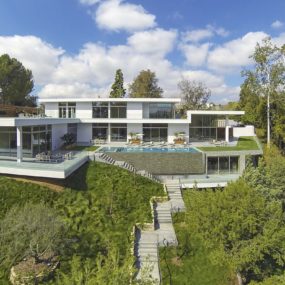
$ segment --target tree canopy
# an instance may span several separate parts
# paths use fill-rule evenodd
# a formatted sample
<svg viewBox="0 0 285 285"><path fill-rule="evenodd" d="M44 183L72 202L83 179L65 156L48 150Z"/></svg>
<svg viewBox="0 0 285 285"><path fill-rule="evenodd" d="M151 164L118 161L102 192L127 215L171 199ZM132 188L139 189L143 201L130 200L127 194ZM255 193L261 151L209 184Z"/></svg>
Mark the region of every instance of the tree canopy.
<svg viewBox="0 0 285 285"><path fill-rule="evenodd" d="M266 132L266 111L267 97L270 96L270 114L272 134L272 139L279 147L284 149L285 145L285 45L279 47L273 44L270 38L265 38L261 44L257 44L254 52L251 57L253 59L254 65L251 70L245 70L241 73L245 78L244 82L241 86L240 98L239 103L241 108L245 110L246 114L243 118L244 123L250 123L261 129L261 135L265 136Z"/></svg>
<svg viewBox="0 0 285 285"><path fill-rule="evenodd" d="M6 264L13 265L24 258L33 257L37 263L40 260L41 256L50 251L56 253L62 243L64 234L64 223L59 219L54 210L43 204L34 204L28 203L23 206L15 206L8 211L3 219L0 223L0 243L1 249L0 260L0 264Z"/></svg>
<svg viewBox="0 0 285 285"><path fill-rule="evenodd" d="M180 90L181 96L183 100L183 109L186 110L197 109L201 109L206 108L206 104L211 96L211 92L202 82L192 81L184 78L178 83L178 87Z"/></svg>
<svg viewBox="0 0 285 285"><path fill-rule="evenodd" d="M158 79L156 78L156 74L148 69L149 70L142 70L139 74L129 86L129 96L133 98L158 98L162 97L163 91L163 89L158 86Z"/></svg>
<svg viewBox="0 0 285 285"><path fill-rule="evenodd" d="M8 104L22 106L35 106L36 97L30 95L33 89L34 85L32 72L24 67L21 62L14 58L10 58L9 54L5 54L0 57L0 102L3 104Z"/></svg>
<svg viewBox="0 0 285 285"><path fill-rule="evenodd" d="M125 88L124 87L124 81L123 74L120 68L116 71L115 80L111 88L110 96L108 97L113 98L121 98L125 96L126 92Z"/></svg>

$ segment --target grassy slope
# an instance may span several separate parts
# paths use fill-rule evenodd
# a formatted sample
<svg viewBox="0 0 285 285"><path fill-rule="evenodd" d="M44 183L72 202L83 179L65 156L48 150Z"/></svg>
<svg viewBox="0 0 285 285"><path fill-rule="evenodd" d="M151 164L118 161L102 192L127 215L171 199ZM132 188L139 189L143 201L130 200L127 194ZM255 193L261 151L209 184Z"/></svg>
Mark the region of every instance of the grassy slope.
<svg viewBox="0 0 285 285"><path fill-rule="evenodd" d="M236 285L235 281L230 281L235 279L234 275L227 264L222 259L217 256L217 252L212 252L207 249L203 242L188 223L184 213L178 213L173 215L173 221L179 244L177 247L160 248L160 265L163 285L173 284L174 285ZM185 206L189 209L189 205ZM187 204L187 199L185 201Z"/></svg>
<svg viewBox="0 0 285 285"><path fill-rule="evenodd" d="M39 202L44 201L55 208L65 220L69 228L69 238L76 238L78 240L65 254L62 258L61 266L60 270L68 272L70 267L69 262L75 254L84 258L92 258L96 267L96 259L99 254L107 254L109 246L118 251L123 263L125 256L130 253L131 240L130 235L132 228L136 222L147 222L151 221L151 214L149 200L152 196L163 196L164 194L162 186L147 179L136 175L131 174L127 171L114 166L92 162L82 167L68 179L64 182L66 189L62 193L57 193L38 185L16 181L5 177L0 177L0 201L2 206L0 212L0 219L4 215L6 211L14 205L19 204L23 204L29 201ZM0 284L6 284L7 279L0 279Z"/></svg>
<svg viewBox="0 0 285 285"><path fill-rule="evenodd" d="M237 146L222 146L204 147L197 147L202 151L233 151L252 150L258 150L258 146L254 138L255 137L240 137L238 141Z"/></svg>

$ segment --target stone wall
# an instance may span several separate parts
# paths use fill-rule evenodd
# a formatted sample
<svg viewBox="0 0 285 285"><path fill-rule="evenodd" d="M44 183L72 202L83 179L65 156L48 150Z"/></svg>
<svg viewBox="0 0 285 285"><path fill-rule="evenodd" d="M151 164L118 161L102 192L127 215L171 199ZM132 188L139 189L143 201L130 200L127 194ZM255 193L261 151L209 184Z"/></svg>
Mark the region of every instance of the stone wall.
<svg viewBox="0 0 285 285"><path fill-rule="evenodd" d="M138 170L145 170L153 174L175 175L176 174L201 174L205 173L205 165L204 154L200 152L198 153L121 153L116 153L108 152L107 154L114 159L121 161L125 161L131 164Z"/></svg>

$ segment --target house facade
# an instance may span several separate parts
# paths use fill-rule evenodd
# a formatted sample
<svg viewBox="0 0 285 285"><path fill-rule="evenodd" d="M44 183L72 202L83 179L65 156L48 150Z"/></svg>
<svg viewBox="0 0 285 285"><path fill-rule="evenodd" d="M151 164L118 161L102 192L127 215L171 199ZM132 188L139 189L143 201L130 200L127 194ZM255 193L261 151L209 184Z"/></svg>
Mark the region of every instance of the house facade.
<svg viewBox="0 0 285 285"><path fill-rule="evenodd" d="M200 111L190 110L184 115L179 114L179 105L182 99L172 98L100 98L78 99L72 99L42 99L38 101L45 107L45 117L34 117L0 118L0 156L17 156L19 161L24 157L33 157L38 153L50 150L55 150L61 147L62 143L61 137L67 133L73 133L79 145L85 145L96 139L113 144L123 144L129 141L132 133L140 134L144 142L158 142L173 143L178 133L183 133L185 142L220 140L228 142L232 139L242 136L254 136L254 126L239 127L236 123L240 115L244 115L244 111Z"/></svg>
<svg viewBox="0 0 285 285"><path fill-rule="evenodd" d="M182 99L156 98L97 98L95 99L43 99L39 101L45 106L45 115L50 118L70 119L70 123L62 128L62 132L74 132L77 138L77 143L88 143L93 139L99 138L109 143L126 143L130 138L130 134L135 133L142 135L143 141L164 142L172 143L175 138L177 132L184 133L184 137L187 142L208 140L212 139L229 141L233 137L237 137L243 135L254 136L254 127L238 128L234 122L228 117L244 115L244 111L189 111L183 116L179 114L178 107Z"/></svg>

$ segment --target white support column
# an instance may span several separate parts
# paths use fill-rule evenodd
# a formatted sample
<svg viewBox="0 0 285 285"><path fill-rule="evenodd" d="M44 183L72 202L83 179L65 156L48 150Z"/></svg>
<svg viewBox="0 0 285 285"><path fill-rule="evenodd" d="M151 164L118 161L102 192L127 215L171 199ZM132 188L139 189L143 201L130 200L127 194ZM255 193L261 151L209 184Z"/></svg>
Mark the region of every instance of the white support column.
<svg viewBox="0 0 285 285"><path fill-rule="evenodd" d="M229 132L230 126L226 126L225 131L225 141L228 142L229 142Z"/></svg>
<svg viewBox="0 0 285 285"><path fill-rule="evenodd" d="M228 142L229 142L229 120L228 116L226 116L225 125L225 141Z"/></svg>
<svg viewBox="0 0 285 285"><path fill-rule="evenodd" d="M108 143L112 142L111 141L111 132L110 123L108 123Z"/></svg>
<svg viewBox="0 0 285 285"><path fill-rule="evenodd" d="M22 147L23 149L22 142L22 127L17 127L17 132L16 130L17 136L17 163L21 163L22 161L23 156L22 153Z"/></svg>

